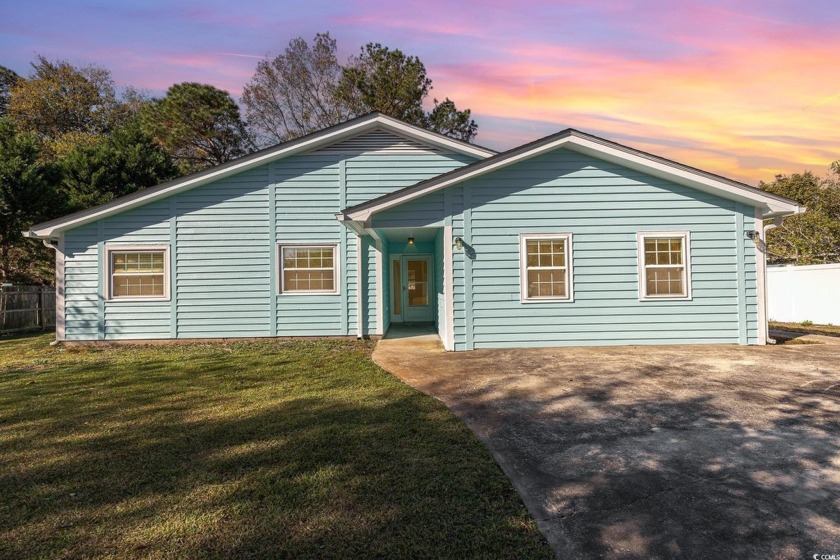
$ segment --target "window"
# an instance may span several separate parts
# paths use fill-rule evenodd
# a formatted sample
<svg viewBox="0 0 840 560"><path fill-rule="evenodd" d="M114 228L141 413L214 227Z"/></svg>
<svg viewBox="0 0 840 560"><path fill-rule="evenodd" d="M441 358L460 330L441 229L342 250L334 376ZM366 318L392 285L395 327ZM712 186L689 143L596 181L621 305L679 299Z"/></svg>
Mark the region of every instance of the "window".
<svg viewBox="0 0 840 560"><path fill-rule="evenodd" d="M572 301L572 284L571 234L520 235L521 275L521 302L529 302L549 300L564 301Z"/></svg>
<svg viewBox="0 0 840 560"><path fill-rule="evenodd" d="M639 265L640 273L640 299L690 299L690 267L688 246L689 242L689 232L652 232L638 234Z"/></svg>
<svg viewBox="0 0 840 560"><path fill-rule="evenodd" d="M168 248L159 246L111 247L106 247L106 259L108 270L108 292L105 297L110 300L168 300Z"/></svg>
<svg viewBox="0 0 840 560"><path fill-rule="evenodd" d="M280 247L281 275L280 293L338 293L336 245L286 245Z"/></svg>

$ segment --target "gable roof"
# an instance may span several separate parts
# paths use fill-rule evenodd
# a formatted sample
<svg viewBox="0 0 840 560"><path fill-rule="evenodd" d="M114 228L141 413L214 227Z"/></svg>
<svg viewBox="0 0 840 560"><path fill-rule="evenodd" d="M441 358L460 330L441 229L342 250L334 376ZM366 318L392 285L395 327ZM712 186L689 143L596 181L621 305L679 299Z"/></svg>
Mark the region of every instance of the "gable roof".
<svg viewBox="0 0 840 560"><path fill-rule="evenodd" d="M104 204L56 219L32 226L29 231L23 232L26 237L45 239L55 238L63 231L93 222L169 196L180 191L191 189L279 159L325 147L365 133L376 131L387 131L413 142L441 150L482 158L494 155L495 151L458 140L405 123L377 112L368 114L302 137L264 149L220 165L124 196Z"/></svg>
<svg viewBox="0 0 840 560"><path fill-rule="evenodd" d="M761 209L763 218L779 217L804 212L805 208L800 206L794 201L733 180L573 129L569 128L560 132L526 144L459 168L394 192L345 209L335 216L341 221L367 225L373 214L386 210L439 190L470 180L562 147L580 153L587 155L725 198L742 202Z"/></svg>

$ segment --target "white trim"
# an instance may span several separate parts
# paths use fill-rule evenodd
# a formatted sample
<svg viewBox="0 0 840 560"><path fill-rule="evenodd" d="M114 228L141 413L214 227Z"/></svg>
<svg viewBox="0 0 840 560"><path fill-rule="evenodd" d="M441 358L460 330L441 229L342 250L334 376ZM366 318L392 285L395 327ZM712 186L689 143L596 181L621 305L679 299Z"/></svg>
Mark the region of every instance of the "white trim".
<svg viewBox="0 0 840 560"><path fill-rule="evenodd" d="M756 289L757 301L758 344L763 345L767 344L768 333L767 310L766 279L767 270L766 259L766 241L764 238L764 232L763 221L761 217L760 212L756 209L754 229L759 234L759 242L755 244Z"/></svg>
<svg viewBox="0 0 840 560"><path fill-rule="evenodd" d="M375 230L369 230L368 232L375 241L376 245L375 262L377 287L376 308L376 334L384 336L384 294L383 243L381 238Z"/></svg>
<svg viewBox="0 0 840 560"><path fill-rule="evenodd" d="M402 274L402 267L401 254L389 254L389 274L390 282L389 293L391 298L390 305L390 323L404 323L403 313L404 309L402 299L402 285L403 281ZM394 290L394 276L393 272L394 268L394 262L398 262L398 268L400 272L398 295L395 295ZM396 307L395 302L395 297L400 297L400 313L398 316L395 311Z"/></svg>
<svg viewBox="0 0 840 560"><path fill-rule="evenodd" d="M366 116L305 137L279 145L263 154L256 157L245 156L242 162L222 165L219 169L175 181L163 188L153 187L138 195L133 195L56 220L37 225L23 234L28 237L41 238L55 238L59 232L76 227L167 197L174 193L193 188L285 157L319 148L377 128L383 128L409 137L430 145L441 147L457 153L485 158L495 154L493 151L453 139L440 134L424 130L380 114Z"/></svg>
<svg viewBox="0 0 840 560"><path fill-rule="evenodd" d="M103 259L103 297L105 302L114 304L125 303L154 302L165 302L170 301L170 245L158 243L134 243L130 244L118 243L105 243ZM162 296L135 296L121 297L113 296L113 284L112 255L116 252L140 253L144 252L155 253L162 252L164 269L163 274L163 284L164 292Z"/></svg>
<svg viewBox="0 0 840 560"><path fill-rule="evenodd" d="M390 256L391 273L392 273L394 260L399 263L400 273L400 288L399 292L401 313L398 319L394 312L393 297L393 277L391 285L391 321L401 323L434 321L437 307L437 294L434 289L435 275L435 261L433 253L397 253ZM409 305L407 296L403 298L404 293L402 287L407 281L407 269L404 260L424 260L427 264L427 296L428 304L425 306L413 306L416 308L423 307L428 308L431 315L431 319L419 319L411 317L407 317L407 312L412 306ZM436 295L433 302L432 294Z"/></svg>
<svg viewBox="0 0 840 560"><path fill-rule="evenodd" d="M638 301L687 301L692 299L690 231L642 231L636 233L638 274ZM647 295L646 290L646 271L644 245L645 238L663 238L666 237L681 237L683 241L682 245L683 257L683 272L682 277L685 294L679 295Z"/></svg>
<svg viewBox="0 0 840 560"><path fill-rule="evenodd" d="M454 172L441 179L431 179L417 189L408 188L386 197L379 203L348 212L344 215L339 214L339 220L368 222L372 214L386 210L436 191L515 164L561 147L567 147L574 151L609 161L687 186L755 206L759 205L764 209L763 216L788 215L804 212L804 208L764 193L747 185L740 186L723 178L717 179L698 170L692 170L674 162L663 161L658 158L627 148L622 149L610 142L593 137L588 138L575 131L561 133L559 138L536 143L532 148L523 151L511 150L509 155L501 154L489 162L478 162Z"/></svg>
<svg viewBox="0 0 840 560"><path fill-rule="evenodd" d="M362 245L363 239L361 235L357 234L356 237L356 262L356 274L357 314L357 338L362 338L364 334L363 331L363 300L366 296L365 292L362 288L363 282L363 276L362 272L363 268L363 249Z"/></svg>
<svg viewBox="0 0 840 560"><path fill-rule="evenodd" d="M543 303L569 303L574 302L573 276L573 252L572 233L520 233L519 238L520 268L520 303L526 304ZM562 297L552 296L538 297L528 296L528 288L527 273L528 269L526 244L528 240L555 240L560 239L564 241L565 263L565 282L567 294Z"/></svg>
<svg viewBox="0 0 840 560"><path fill-rule="evenodd" d="M332 296L341 294L340 284L341 280L341 263L339 247L341 243L335 242L281 242L276 242L277 260L277 285L275 289L278 296L287 297L322 295L327 295ZM334 290L329 290L285 291L283 272L283 256L282 251L284 247L311 248L333 248L333 256Z"/></svg>
<svg viewBox="0 0 840 560"><path fill-rule="evenodd" d="M454 267L453 263L454 257L453 247L454 243L452 226L444 226L443 240L444 242L444 293L445 329L445 340L443 341L445 350L450 351L454 351L454 277Z"/></svg>

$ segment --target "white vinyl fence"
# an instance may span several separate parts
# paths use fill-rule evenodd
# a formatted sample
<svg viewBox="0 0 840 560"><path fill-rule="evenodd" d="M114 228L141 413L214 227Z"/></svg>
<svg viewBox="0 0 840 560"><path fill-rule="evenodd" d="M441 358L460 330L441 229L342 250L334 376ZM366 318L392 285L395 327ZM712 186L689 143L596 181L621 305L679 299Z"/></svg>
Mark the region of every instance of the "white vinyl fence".
<svg viewBox="0 0 840 560"><path fill-rule="evenodd" d="M792 266L767 266L768 319L773 321L792 322L811 321L818 324L829 324L840 325L840 264L828 264L824 265Z"/></svg>

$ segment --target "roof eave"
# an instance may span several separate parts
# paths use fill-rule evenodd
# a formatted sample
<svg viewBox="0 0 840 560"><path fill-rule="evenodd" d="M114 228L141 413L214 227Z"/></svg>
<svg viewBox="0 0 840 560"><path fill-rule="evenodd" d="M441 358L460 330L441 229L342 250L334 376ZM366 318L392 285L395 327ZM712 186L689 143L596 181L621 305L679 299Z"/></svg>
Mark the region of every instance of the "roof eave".
<svg viewBox="0 0 840 560"><path fill-rule="evenodd" d="M761 218L766 220L769 219L780 218L802 214L807 211L807 207L796 205L792 207L782 207L778 205L768 205L760 208L761 212L762 210Z"/></svg>
<svg viewBox="0 0 840 560"><path fill-rule="evenodd" d="M414 199L537 156L552 150L563 147L648 174L759 208L774 216L801 213L794 202L735 181L637 150L572 129L567 130L451 172L368 202L343 210L350 220L369 221L371 215L400 205Z"/></svg>
<svg viewBox="0 0 840 560"><path fill-rule="evenodd" d="M165 198L177 191L188 190L276 160L314 150L379 127L384 127L426 143L456 152L481 158L490 157L496 153L491 150L476 146L410 125L378 113L367 115L280 145L275 146L199 173L177 179L61 218L34 225L26 236L42 239L54 238L63 231L88 224L102 218Z"/></svg>

